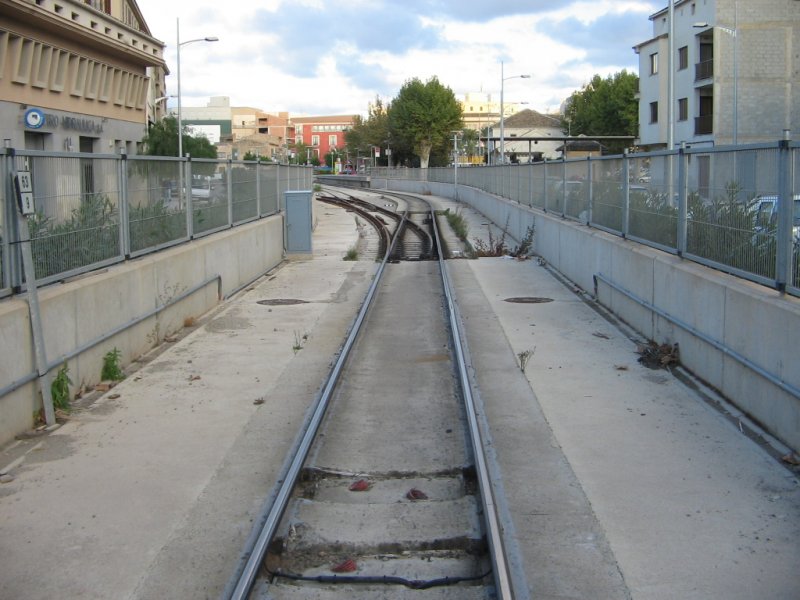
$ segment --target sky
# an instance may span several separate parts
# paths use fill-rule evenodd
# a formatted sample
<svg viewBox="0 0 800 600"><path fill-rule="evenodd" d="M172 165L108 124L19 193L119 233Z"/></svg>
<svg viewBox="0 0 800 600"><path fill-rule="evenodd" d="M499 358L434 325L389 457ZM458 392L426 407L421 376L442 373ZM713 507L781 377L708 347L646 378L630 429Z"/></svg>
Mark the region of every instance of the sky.
<svg viewBox="0 0 800 600"><path fill-rule="evenodd" d="M638 73L638 57L631 48L653 36L649 16L667 5L667 0L343 0L260 0L245 2L238 0L136 0L154 37L166 43L165 58L171 73L167 79L168 94L177 94L176 47L179 27L181 42L215 36L219 41L181 44L181 95L183 107L205 106L211 96L229 96L232 106L250 106L269 112L287 111L294 115L320 115L365 114L378 97L385 103L396 97L405 82L416 77L423 82L435 76L461 100L468 92L485 92L498 102L502 84L505 103L528 103L522 107L544 112L557 112L563 100L586 84L595 74L606 76L623 70Z"/></svg>

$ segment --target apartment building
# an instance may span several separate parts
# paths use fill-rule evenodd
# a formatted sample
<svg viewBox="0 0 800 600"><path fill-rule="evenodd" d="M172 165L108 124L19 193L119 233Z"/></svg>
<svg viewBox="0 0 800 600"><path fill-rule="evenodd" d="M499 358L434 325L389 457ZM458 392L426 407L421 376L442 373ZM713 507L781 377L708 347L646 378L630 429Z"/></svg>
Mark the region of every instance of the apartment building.
<svg viewBox="0 0 800 600"><path fill-rule="evenodd" d="M650 16L653 28L653 37L633 48L639 56L639 145L645 149L660 149L679 146L683 142L695 146L715 146L770 141L782 138L788 129L795 138L800 134L800 60L796 51L800 44L800 0L673 0L671 12L669 5Z"/></svg>
<svg viewBox="0 0 800 600"><path fill-rule="evenodd" d="M499 100L493 99L492 95L484 92L467 92L462 100L458 100L462 110L464 126L481 132L500 120L501 109ZM506 119L516 114L524 103L520 102L503 102L503 111Z"/></svg>
<svg viewBox="0 0 800 600"><path fill-rule="evenodd" d="M325 161L325 156L333 150L344 150L346 145L345 138L345 133L353 126L355 115L338 115L336 116L321 116L291 117L291 122L294 128L294 144L302 144L308 147L309 155L308 159L315 157L321 162ZM350 157L354 162L357 157Z"/></svg>
<svg viewBox="0 0 800 600"><path fill-rule="evenodd" d="M156 101L165 95L165 76L168 72L163 56L164 43L153 37L135 0L0 0L0 121L3 125L2 136L12 147L37 150L106 153L115 153L124 150L133 155L150 122L163 116L164 103Z"/></svg>

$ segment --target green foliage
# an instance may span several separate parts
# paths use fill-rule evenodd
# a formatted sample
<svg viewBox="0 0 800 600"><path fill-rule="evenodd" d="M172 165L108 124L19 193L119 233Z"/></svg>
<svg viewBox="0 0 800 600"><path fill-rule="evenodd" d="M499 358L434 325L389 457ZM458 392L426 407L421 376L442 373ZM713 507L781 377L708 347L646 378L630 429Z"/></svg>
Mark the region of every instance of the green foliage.
<svg viewBox="0 0 800 600"><path fill-rule="evenodd" d="M360 153L367 155L371 147L377 147L386 148L388 140L392 139L389 128L389 105L385 106L380 98L376 97L375 102L368 105L368 115L366 120L359 116L355 117L353 126L345 134L345 139L348 152L356 156ZM388 159L382 155L377 161L378 166L388 166ZM392 148L393 154L396 148Z"/></svg>
<svg viewBox="0 0 800 600"><path fill-rule="evenodd" d="M625 70L603 78L596 74L583 89L572 94L562 124L562 129L574 135L638 135L638 102L635 96L638 89L638 76ZM616 141L606 144L609 152L614 154L619 153L629 144L623 141Z"/></svg>
<svg viewBox="0 0 800 600"><path fill-rule="evenodd" d="M168 116L153 124L144 138L145 154L155 156L178 156L178 132L177 119L172 116ZM191 136L184 132L182 138L183 152L195 158L217 158L217 149L205 136Z"/></svg>
<svg viewBox="0 0 800 600"><path fill-rule="evenodd" d="M451 212L447 208L445 215L449 225L458 238L463 242L467 242L468 228L466 221L460 213Z"/></svg>
<svg viewBox="0 0 800 600"><path fill-rule="evenodd" d="M724 194L705 202L696 194L692 194L688 199L687 251L710 260L771 278L775 276L776 242L774 231L761 234L754 232L755 216L753 208L753 201L742 202L737 199L739 195L739 186L734 183L729 183Z"/></svg>
<svg viewBox="0 0 800 600"><path fill-rule="evenodd" d="M67 411L70 407L70 390L69 386L73 383L68 375L69 369L66 361L59 370L51 385L51 395L54 408L60 410Z"/></svg>
<svg viewBox="0 0 800 600"><path fill-rule="evenodd" d="M101 373L101 380L105 381L109 380L114 381L119 381L125 378L125 376L120 365L121 352L115 347L113 350L106 353L103 359L103 363Z"/></svg>
<svg viewBox="0 0 800 600"><path fill-rule="evenodd" d="M301 142L299 142L290 147L295 157L290 159L290 163L304 165L307 163L314 166L318 166L320 163L319 158L312 152L311 147Z"/></svg>
<svg viewBox="0 0 800 600"><path fill-rule="evenodd" d="M393 149L404 150L410 149L419 158L421 168L428 168L431 151L438 151L447 155L451 131L463 129L463 124L461 108L450 88L442 85L435 76L423 84L417 77L407 81L393 101L388 112L389 130L391 136Z"/></svg>
<svg viewBox="0 0 800 600"><path fill-rule="evenodd" d="M347 251L343 259L345 261L356 261L358 258L358 252L356 247L352 247L347 250Z"/></svg>
<svg viewBox="0 0 800 600"><path fill-rule="evenodd" d="M119 225L116 207L105 194L85 194L77 202L77 206L72 209L69 219L59 222L38 212L27 220L32 241L32 251L36 276L42 278L106 260L120 254L119 243Z"/></svg>
<svg viewBox="0 0 800 600"><path fill-rule="evenodd" d="M163 244L180 238L186 235L186 218L184 212L178 209L170 210L163 204L158 202L142 206L133 207L130 211L130 225L131 251L135 252L147 248Z"/></svg>

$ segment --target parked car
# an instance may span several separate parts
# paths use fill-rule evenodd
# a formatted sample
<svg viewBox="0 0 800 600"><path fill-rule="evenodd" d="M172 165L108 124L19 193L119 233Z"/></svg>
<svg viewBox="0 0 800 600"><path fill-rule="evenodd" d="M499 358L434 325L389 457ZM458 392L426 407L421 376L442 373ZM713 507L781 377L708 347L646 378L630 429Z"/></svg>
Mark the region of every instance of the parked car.
<svg viewBox="0 0 800 600"><path fill-rule="evenodd" d="M777 195L761 195L756 197L753 207L755 218L754 223L754 229L756 233L764 233L777 230L779 204ZM793 195L793 239L795 244L800 243L800 194Z"/></svg>

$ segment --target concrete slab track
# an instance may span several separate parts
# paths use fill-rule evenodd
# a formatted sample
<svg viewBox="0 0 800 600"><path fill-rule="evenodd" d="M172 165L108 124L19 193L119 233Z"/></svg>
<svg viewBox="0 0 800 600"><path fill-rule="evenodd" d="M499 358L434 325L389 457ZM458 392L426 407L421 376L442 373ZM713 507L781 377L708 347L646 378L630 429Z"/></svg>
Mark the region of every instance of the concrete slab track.
<svg viewBox="0 0 800 600"><path fill-rule="evenodd" d="M515 542L525 566L531 598L735 599L800 597L800 487L795 476L666 370L650 370L637 362L636 344L536 261L496 258L449 261L491 436L492 458L501 473ZM68 423L53 433L16 443L0 451L0 470L8 473L0 487L0 598L216 598L225 584L255 515L366 289L375 264L340 260L359 235L351 215L330 206L321 206L312 259L290 261L204 320L199 326L96 401L75 411ZM462 207L475 238L485 232L484 219ZM509 297L535 297L552 300L534 304L506 303ZM519 353L532 352L524 373L519 366ZM293 300L304 303L263 305L258 300Z"/></svg>

